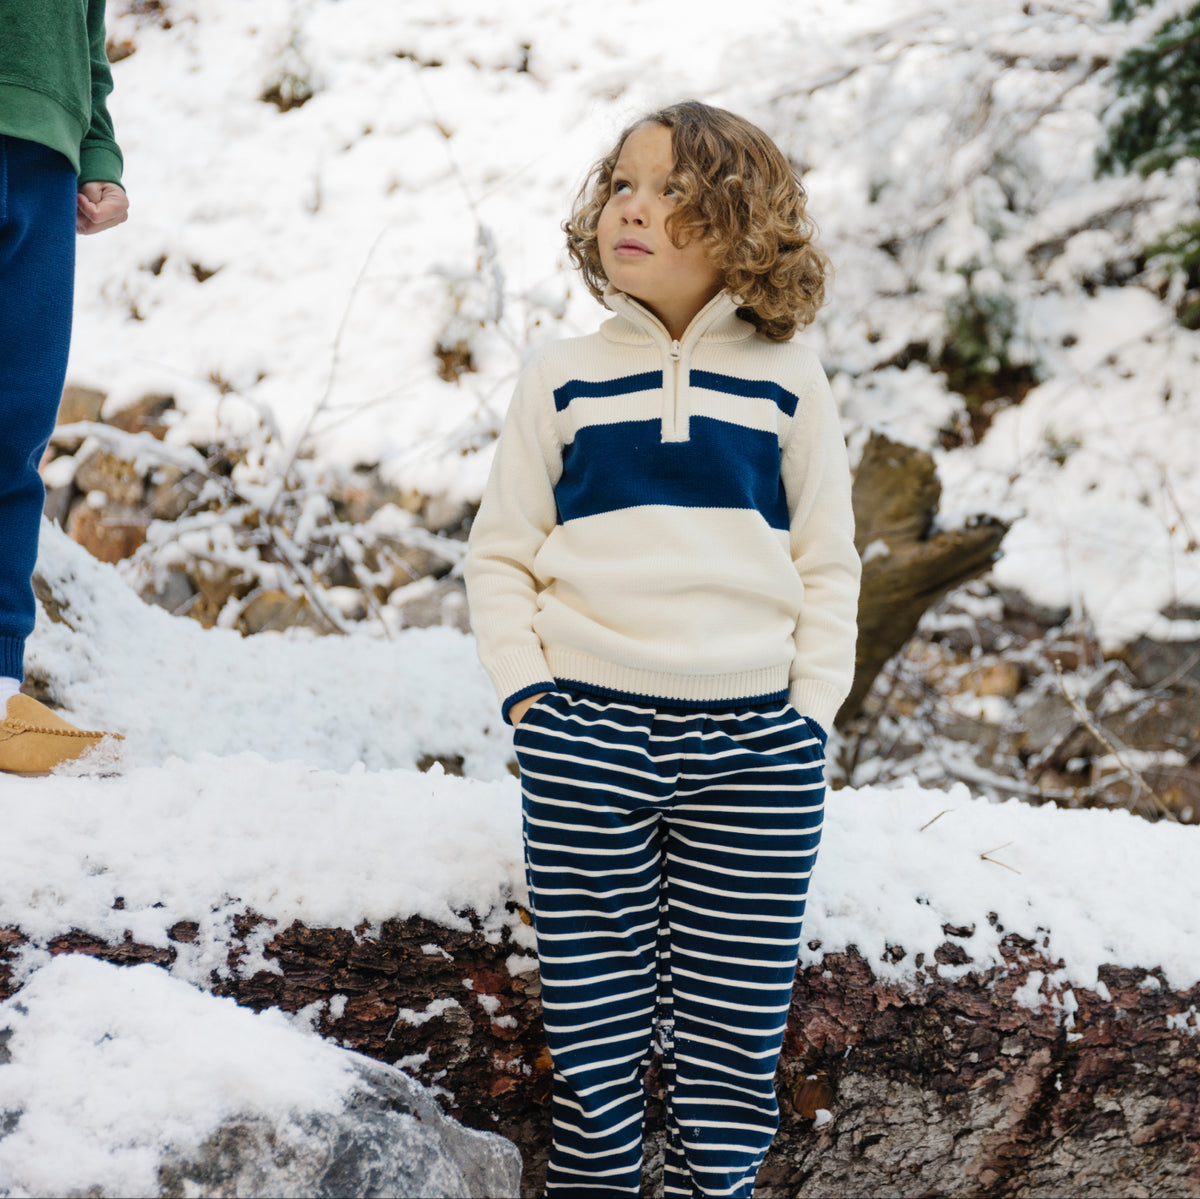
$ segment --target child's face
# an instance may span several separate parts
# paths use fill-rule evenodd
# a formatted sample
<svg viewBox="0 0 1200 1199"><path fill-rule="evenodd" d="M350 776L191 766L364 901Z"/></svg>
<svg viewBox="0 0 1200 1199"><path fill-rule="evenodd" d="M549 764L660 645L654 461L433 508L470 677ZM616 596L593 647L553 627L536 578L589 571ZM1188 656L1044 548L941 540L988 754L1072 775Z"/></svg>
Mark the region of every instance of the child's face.
<svg viewBox="0 0 1200 1199"><path fill-rule="evenodd" d="M633 131L623 143L612 176L609 197L601 212L597 231L600 260L606 277L615 287L643 303L662 320L673 338L679 338L693 318L724 285L722 273L711 263L706 246L695 240L681 247L673 244L664 225L677 202L667 183L674 166L671 131L660 124L646 124Z"/></svg>

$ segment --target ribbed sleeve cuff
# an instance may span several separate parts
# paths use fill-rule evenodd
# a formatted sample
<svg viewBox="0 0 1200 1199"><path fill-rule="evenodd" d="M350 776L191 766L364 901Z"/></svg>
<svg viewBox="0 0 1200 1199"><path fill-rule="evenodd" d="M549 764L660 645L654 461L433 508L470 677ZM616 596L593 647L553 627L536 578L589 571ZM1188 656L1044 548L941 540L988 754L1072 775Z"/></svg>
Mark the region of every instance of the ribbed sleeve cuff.
<svg viewBox="0 0 1200 1199"><path fill-rule="evenodd" d="M838 710L845 697L828 683L812 679L800 678L792 681L789 687L789 702L801 715L812 718L827 732L831 729Z"/></svg>
<svg viewBox="0 0 1200 1199"><path fill-rule="evenodd" d="M528 647L506 654L502 658L484 663L500 701L504 718L508 720L508 709L521 699L541 691L549 691L555 689L555 679L540 648Z"/></svg>
<svg viewBox="0 0 1200 1199"><path fill-rule="evenodd" d="M122 155L116 149L101 145L84 144L80 152L79 185L89 182L110 182L122 186L123 160Z"/></svg>
<svg viewBox="0 0 1200 1199"><path fill-rule="evenodd" d="M24 675L23 671L25 642L24 638L0 636L0 677L14 678L23 682Z"/></svg>

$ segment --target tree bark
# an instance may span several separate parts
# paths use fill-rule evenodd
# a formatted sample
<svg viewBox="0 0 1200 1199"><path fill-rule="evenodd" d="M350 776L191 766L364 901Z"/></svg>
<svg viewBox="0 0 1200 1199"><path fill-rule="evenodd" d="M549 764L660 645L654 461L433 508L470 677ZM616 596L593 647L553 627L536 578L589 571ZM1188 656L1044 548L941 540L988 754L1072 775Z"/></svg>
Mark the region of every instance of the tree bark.
<svg viewBox="0 0 1200 1199"><path fill-rule="evenodd" d="M1075 989L1072 1020L1064 1020L1062 998L1033 1012L1012 998L1035 969L1052 976L1062 963L1047 961L1030 941L1010 935L1003 944L1007 963L948 981L940 971L969 963L960 941L971 932L946 926L946 942L906 986L883 982L857 953L827 955L798 974L777 1088L782 1108L781 1130L759 1176L759 1199L790 1199L799 1195L1000 1197L1145 1195L1200 1197L1200 987L1172 993L1156 970L1105 967L1096 993ZM316 1010L315 1029L340 1044L401 1067L440 1093L448 1112L466 1125L500 1133L519 1145L525 1161L522 1195L540 1195L549 1141L550 1061L541 1035L538 975L508 933L451 930L420 920L386 922L378 931L288 926L267 939L265 953L283 973L240 971L246 940L264 921L247 913L229 955L230 977L212 979L212 990L256 1009ZM74 932L50 942L51 952L88 952L119 962L171 962L176 950L125 943L113 946ZM662 1162L658 1074L650 1072L646 1191L653 1194ZM0 929L0 999L13 992L6 963L24 936ZM185 921L171 930L177 943L192 940L197 928ZM833 1117L817 1129L813 1119L822 1108Z"/></svg>
<svg viewBox="0 0 1200 1199"><path fill-rule="evenodd" d="M894 442L875 432L864 449L853 483L853 506L856 524L856 546L864 558L859 610L855 673L851 691L836 721L842 727L857 716L879 672L910 638L924 612L946 592L989 569L1009 526L996 518L984 516L957 530L937 530L934 525L941 491L933 458L927 451Z"/></svg>

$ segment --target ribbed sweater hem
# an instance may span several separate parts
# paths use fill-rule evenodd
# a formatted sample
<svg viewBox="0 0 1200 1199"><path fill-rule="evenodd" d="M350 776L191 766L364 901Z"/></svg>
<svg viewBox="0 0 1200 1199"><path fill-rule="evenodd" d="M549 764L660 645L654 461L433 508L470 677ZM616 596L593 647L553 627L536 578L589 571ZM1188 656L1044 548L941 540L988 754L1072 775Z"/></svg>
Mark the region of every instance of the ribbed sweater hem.
<svg viewBox="0 0 1200 1199"><path fill-rule="evenodd" d="M50 96L13 81L0 80L0 133L45 145L63 154L78 173L80 166L80 143L85 131L78 117L67 111L62 104Z"/></svg>
<svg viewBox="0 0 1200 1199"><path fill-rule="evenodd" d="M596 698L636 704L645 704L664 711L693 712L697 711L714 712L734 711L776 705L787 699L787 693L783 690L769 694L718 701L708 700L667 700L657 696L644 695L591 684L572 679L558 679L558 689Z"/></svg>
<svg viewBox="0 0 1200 1199"><path fill-rule="evenodd" d="M545 654L554 678L577 682L583 685L680 706L723 704L739 700L757 700L787 693L789 666L787 662L751 670L714 674L683 674L621 665L576 651L550 647Z"/></svg>
<svg viewBox="0 0 1200 1199"><path fill-rule="evenodd" d="M0 677L14 678L21 682L24 677L24 660L25 638L21 637L0 636Z"/></svg>

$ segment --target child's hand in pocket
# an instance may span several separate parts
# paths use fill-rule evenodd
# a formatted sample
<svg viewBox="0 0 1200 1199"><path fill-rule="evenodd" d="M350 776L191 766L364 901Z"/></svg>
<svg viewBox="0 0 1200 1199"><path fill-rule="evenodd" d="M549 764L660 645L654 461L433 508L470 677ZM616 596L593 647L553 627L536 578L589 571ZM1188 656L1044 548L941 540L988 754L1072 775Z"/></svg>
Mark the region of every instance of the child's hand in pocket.
<svg viewBox="0 0 1200 1199"><path fill-rule="evenodd" d="M509 710L509 717L514 728L518 725L530 707L548 693L540 692L513 704Z"/></svg>

